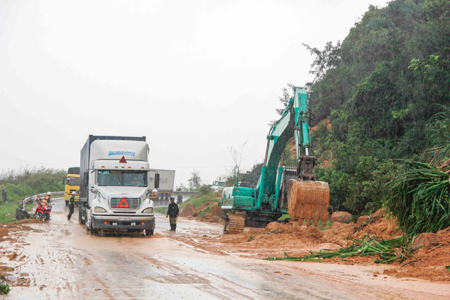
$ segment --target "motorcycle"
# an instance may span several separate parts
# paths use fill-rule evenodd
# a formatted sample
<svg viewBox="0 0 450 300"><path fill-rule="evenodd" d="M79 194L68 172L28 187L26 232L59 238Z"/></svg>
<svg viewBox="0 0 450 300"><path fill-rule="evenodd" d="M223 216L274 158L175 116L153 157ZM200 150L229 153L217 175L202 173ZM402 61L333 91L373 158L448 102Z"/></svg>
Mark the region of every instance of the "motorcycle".
<svg viewBox="0 0 450 300"><path fill-rule="evenodd" d="M36 219L39 218L43 221L47 221L50 220L51 206L51 204L49 204L41 203L40 200L36 199L35 202L36 200L37 205L34 216Z"/></svg>

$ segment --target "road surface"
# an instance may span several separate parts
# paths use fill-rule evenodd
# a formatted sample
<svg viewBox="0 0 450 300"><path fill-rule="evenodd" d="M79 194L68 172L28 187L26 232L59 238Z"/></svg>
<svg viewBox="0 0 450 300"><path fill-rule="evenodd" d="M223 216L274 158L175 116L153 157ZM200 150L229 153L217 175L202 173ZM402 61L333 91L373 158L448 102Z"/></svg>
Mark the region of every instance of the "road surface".
<svg viewBox="0 0 450 300"><path fill-rule="evenodd" d="M352 266L321 263L281 262L259 260L231 255L218 255L200 250L176 240L169 230L168 220L161 215L157 216L156 237L106 237L90 236L78 222L76 209L72 220L68 221L66 217L68 210L61 199L55 199L52 217L48 224L31 224L37 230L11 233L16 242L2 242L1 246L15 250L18 255L11 262L2 257L2 263L14 267L17 275L26 279L27 286L13 286L9 295L4 299L449 299L450 285L413 280L373 278L373 266ZM182 219L179 222L177 235L197 236L203 234L217 233L222 230L221 226Z"/></svg>

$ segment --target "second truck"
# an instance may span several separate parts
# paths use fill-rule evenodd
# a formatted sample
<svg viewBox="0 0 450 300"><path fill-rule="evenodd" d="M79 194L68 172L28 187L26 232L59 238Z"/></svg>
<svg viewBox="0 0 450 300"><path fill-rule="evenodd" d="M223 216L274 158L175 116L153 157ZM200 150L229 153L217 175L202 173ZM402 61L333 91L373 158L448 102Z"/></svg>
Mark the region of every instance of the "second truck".
<svg viewBox="0 0 450 300"><path fill-rule="evenodd" d="M153 201L149 197L150 193L158 193L155 189L159 188L159 175L157 171L150 169L148 160L149 148L145 137L98 136L90 135L81 151L80 168L80 189L79 222L85 225L87 231L93 234L106 231L116 231L138 232L148 235L153 235L155 226L154 207Z"/></svg>

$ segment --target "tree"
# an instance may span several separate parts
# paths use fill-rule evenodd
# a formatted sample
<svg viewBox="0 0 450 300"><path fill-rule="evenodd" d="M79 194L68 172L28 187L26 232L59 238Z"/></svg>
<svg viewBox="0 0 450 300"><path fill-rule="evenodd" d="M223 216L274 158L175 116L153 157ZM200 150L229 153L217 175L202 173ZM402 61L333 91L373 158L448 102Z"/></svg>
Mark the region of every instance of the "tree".
<svg viewBox="0 0 450 300"><path fill-rule="evenodd" d="M247 145L248 141L247 139L247 141L240 145L239 148L240 149L237 149L232 146L229 147L229 150L231 154L234 164L234 166L237 166L239 170L241 165L241 164L245 146Z"/></svg>
<svg viewBox="0 0 450 300"><path fill-rule="evenodd" d="M181 182L180 186L176 187L176 191L181 192L182 191L186 191L187 189Z"/></svg>
<svg viewBox="0 0 450 300"><path fill-rule="evenodd" d="M334 47L331 41L326 43L324 50L321 51L317 48L313 48L306 44L302 43L302 45L306 47L310 52L311 55L315 55L315 59L311 65L311 70L308 72L314 76L314 80L309 85L314 85L315 82L322 79L325 75L328 70L337 66L338 66L341 58L341 44L339 39Z"/></svg>
<svg viewBox="0 0 450 300"><path fill-rule="evenodd" d="M194 171L190 174L192 175L190 179L188 180L189 184L190 190L198 190L202 184L202 181L199 175L199 173L198 171Z"/></svg>

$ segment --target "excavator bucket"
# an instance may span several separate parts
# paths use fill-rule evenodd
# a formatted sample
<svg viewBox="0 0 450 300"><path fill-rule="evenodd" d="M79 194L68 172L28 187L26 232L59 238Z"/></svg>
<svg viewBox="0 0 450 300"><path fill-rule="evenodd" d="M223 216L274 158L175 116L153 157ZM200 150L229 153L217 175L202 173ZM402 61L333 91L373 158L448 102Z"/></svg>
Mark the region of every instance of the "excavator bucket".
<svg viewBox="0 0 450 300"><path fill-rule="evenodd" d="M300 225L302 225L304 220L306 220L306 226L310 225L312 219L314 222L314 226L318 226L318 221L321 220L323 225L325 225L328 218L329 196L329 188L327 182L313 181L300 181L292 179L288 184L288 190L287 194L288 202L288 212L292 220L297 218Z"/></svg>

